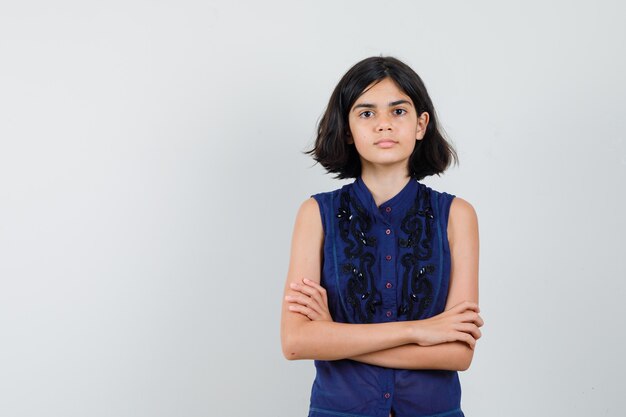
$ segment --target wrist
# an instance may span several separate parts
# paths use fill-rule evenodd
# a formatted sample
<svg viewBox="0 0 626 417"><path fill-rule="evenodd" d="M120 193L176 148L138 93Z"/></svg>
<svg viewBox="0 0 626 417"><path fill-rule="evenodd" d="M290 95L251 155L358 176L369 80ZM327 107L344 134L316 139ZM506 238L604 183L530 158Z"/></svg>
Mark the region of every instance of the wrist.
<svg viewBox="0 0 626 417"><path fill-rule="evenodd" d="M409 328L410 330L410 337L411 343L418 344L422 342L424 338L424 325L423 320L413 320L406 323L410 324Z"/></svg>

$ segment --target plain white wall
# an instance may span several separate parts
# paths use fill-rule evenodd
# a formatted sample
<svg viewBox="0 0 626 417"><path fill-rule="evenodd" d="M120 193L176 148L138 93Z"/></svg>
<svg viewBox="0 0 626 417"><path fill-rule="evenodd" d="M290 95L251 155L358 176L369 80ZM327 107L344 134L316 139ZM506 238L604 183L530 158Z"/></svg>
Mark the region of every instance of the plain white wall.
<svg viewBox="0 0 626 417"><path fill-rule="evenodd" d="M393 55L407 62L422 76L461 162L443 176L423 180L431 187L463 197L477 208L481 235L480 302L485 325L471 369L460 374L466 416L622 416L626 276L624 263L626 151L625 8L622 2L540 1L509 2L341 1L278 2L108 1L2 1L0 16L0 416L258 416L305 416L314 372L312 362L288 362L282 358L279 339L279 314L293 222L298 205L311 194L341 186L301 152L312 144L316 123L337 81L352 64L370 55Z"/></svg>

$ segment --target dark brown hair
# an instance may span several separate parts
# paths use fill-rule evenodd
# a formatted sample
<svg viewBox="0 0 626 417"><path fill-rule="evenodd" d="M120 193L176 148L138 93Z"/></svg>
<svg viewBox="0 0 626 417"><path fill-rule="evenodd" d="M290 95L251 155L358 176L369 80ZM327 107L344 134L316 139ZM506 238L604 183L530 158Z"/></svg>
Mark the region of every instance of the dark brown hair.
<svg viewBox="0 0 626 417"><path fill-rule="evenodd" d="M416 146L409 160L409 175L418 180L430 175L443 173L453 160L458 164L458 156L440 130L435 110L422 80L410 67L393 57L370 57L359 62L349 69L336 86L331 96L327 107L319 122L317 137L313 148L305 153L310 155L330 173L335 173L338 179L355 178L361 175L361 162L355 146L347 143L349 130L348 115L351 108L367 87L386 78L392 79L406 95L410 97L419 115L426 110L430 116L425 135L422 140L416 141Z"/></svg>

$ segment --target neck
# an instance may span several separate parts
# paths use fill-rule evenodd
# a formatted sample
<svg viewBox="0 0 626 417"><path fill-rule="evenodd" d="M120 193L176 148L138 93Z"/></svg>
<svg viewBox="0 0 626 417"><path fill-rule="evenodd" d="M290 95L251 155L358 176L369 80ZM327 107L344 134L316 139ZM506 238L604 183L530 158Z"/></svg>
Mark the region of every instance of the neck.
<svg viewBox="0 0 626 417"><path fill-rule="evenodd" d="M405 165L398 167L363 167L361 177L366 186L373 196L376 206L379 206L399 193L407 184L410 179Z"/></svg>

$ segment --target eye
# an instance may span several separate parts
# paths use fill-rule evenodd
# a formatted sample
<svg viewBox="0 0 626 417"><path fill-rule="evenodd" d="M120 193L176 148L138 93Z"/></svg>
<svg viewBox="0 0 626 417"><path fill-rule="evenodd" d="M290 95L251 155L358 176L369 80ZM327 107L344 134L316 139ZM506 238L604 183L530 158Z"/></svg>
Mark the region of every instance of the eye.
<svg viewBox="0 0 626 417"><path fill-rule="evenodd" d="M408 112L404 109L398 108L393 110L394 115L398 115L398 116L406 114Z"/></svg>
<svg viewBox="0 0 626 417"><path fill-rule="evenodd" d="M360 117L364 118L368 118L372 117L373 113L374 112L367 110L369 111L364 111L359 114Z"/></svg>

